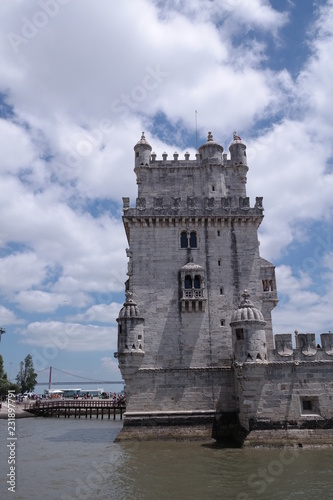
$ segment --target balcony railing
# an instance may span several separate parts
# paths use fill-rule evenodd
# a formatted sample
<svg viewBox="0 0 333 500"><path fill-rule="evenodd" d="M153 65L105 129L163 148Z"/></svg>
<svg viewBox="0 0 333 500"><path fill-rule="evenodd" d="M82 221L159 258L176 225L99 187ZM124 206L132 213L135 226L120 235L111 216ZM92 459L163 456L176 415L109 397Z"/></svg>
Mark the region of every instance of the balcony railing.
<svg viewBox="0 0 333 500"><path fill-rule="evenodd" d="M197 289L191 288L193 289L183 289L183 299L203 299L203 290L201 289Z"/></svg>

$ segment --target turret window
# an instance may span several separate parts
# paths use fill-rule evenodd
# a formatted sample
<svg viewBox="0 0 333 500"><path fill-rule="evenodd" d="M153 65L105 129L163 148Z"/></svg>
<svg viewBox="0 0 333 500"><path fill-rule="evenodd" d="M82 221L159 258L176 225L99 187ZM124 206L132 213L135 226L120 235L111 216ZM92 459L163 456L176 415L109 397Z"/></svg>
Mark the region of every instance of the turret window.
<svg viewBox="0 0 333 500"><path fill-rule="evenodd" d="M194 281L194 288L196 289L200 289L201 287L201 283L200 276L196 275L195 274Z"/></svg>
<svg viewBox="0 0 333 500"><path fill-rule="evenodd" d="M185 289L192 289L192 279L190 275L186 275L185 277L184 286L185 284Z"/></svg>
<svg viewBox="0 0 333 500"><path fill-rule="evenodd" d="M243 328L236 328L236 336L237 340L244 340L244 332Z"/></svg>
<svg viewBox="0 0 333 500"><path fill-rule="evenodd" d="M273 291L274 289L273 285L273 281L272 280L264 279L266 280L262 280L263 290L265 292Z"/></svg>
<svg viewBox="0 0 333 500"><path fill-rule="evenodd" d="M184 281L183 288L184 286L183 297L186 298L190 298L195 299L204 297L203 296L203 291L200 276L196 275L195 275L193 279L191 275L186 275Z"/></svg>
<svg viewBox="0 0 333 500"><path fill-rule="evenodd" d="M197 248L197 233L194 231L188 232L190 231L182 231L180 237L180 247L183 248Z"/></svg>
<svg viewBox="0 0 333 500"><path fill-rule="evenodd" d="M182 312L200 311L204 311L206 298L205 297L204 289L205 285L205 272L202 267L191 262L182 267L180 271L181 295L180 293L181 308Z"/></svg>

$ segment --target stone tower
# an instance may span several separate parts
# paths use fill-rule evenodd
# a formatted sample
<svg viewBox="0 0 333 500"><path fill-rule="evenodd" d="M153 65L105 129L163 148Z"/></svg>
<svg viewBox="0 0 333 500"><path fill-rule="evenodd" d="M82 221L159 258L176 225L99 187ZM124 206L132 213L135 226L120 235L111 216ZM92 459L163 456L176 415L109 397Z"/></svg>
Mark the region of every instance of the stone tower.
<svg viewBox="0 0 333 500"><path fill-rule="evenodd" d="M126 283L127 298L118 318L118 351L115 355L119 360L119 367L129 390L125 426L156 422L165 419L189 423L208 418L217 412L228 413L237 411L232 365L240 351L235 348L234 330L245 328L241 321L238 326L234 311L238 309L243 291L248 290L252 302L243 307L260 312L251 340L261 338L258 354L264 358L267 348L273 349L271 312L277 302L274 266L260 257L257 231L263 219L262 197L258 197L252 207L246 194L247 166L246 146L235 132L229 149L230 159L209 131L207 142L200 147L194 160L187 152L182 160L176 152L170 160L165 152L158 161L143 133L135 148L135 171L138 189L135 207L131 207L129 198L123 198L123 220L128 242L128 279Z"/></svg>

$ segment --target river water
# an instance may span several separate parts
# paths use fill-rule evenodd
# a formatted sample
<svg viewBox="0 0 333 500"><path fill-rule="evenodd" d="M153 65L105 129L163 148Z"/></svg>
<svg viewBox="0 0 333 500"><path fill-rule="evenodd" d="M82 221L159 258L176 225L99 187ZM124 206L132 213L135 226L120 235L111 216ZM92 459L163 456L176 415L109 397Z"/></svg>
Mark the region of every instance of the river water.
<svg viewBox="0 0 333 500"><path fill-rule="evenodd" d="M333 449L225 449L212 445L196 442L157 441L153 442L119 443L113 442L121 428L123 422L104 419L25 418L16 420L15 463L15 493L8 491L9 456L7 420L0 420L0 498L20 500L71 500L75 499L118 500L208 500L213 499L252 500L320 500L333 499Z"/></svg>

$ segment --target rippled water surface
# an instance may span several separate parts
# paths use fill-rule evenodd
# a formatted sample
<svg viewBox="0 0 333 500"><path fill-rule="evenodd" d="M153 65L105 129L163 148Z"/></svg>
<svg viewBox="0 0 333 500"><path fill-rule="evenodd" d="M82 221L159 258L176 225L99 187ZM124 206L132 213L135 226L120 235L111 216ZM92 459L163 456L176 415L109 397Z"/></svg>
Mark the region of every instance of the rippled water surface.
<svg viewBox="0 0 333 500"><path fill-rule="evenodd" d="M9 471L7 442L7 420L0 420L0 499L35 500L43 499L152 500L232 499L237 500L257 499L288 500L333 499L333 449L302 449L292 450L270 449L250 450L224 449L198 442L166 442L112 443L121 428L121 421L93 419L40 419L30 418L16 420L16 493L7 492L6 475Z"/></svg>

